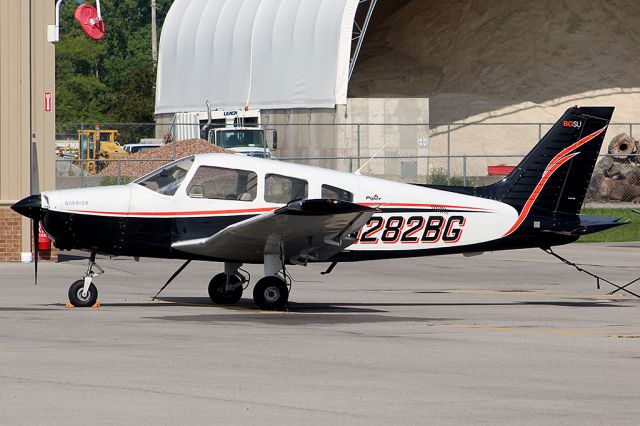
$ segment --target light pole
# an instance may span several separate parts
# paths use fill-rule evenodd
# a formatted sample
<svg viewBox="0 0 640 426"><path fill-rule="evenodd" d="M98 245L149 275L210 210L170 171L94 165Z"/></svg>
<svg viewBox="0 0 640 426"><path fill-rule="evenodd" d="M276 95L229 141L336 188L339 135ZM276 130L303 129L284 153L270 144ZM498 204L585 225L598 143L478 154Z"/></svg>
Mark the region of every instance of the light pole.
<svg viewBox="0 0 640 426"><path fill-rule="evenodd" d="M156 20L156 0L151 0L151 18L152 52L152 58L154 69L156 69L157 65L157 43Z"/></svg>

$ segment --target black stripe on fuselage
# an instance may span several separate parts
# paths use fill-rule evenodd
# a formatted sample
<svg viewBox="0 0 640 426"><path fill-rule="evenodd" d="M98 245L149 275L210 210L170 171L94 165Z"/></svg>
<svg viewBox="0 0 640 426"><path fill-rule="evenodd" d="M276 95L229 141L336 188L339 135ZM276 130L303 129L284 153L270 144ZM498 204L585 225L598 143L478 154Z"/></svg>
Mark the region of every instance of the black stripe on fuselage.
<svg viewBox="0 0 640 426"><path fill-rule="evenodd" d="M78 249L98 252L116 256L130 256L224 261L229 259L208 258L189 254L172 249L170 245L174 242L208 237L233 224L257 215L239 215L196 217L151 217L103 216L50 211L45 211L42 223L44 228L60 249ZM507 237L487 242L462 246L456 244L448 247L408 250L349 250L339 253L329 260L345 262L382 259L428 256L469 252L478 252L537 247L547 247L565 244L575 241L579 237L541 231L528 226ZM410 209L411 212L425 211Z"/></svg>
<svg viewBox="0 0 640 426"><path fill-rule="evenodd" d="M434 256L439 255L498 251L504 250L521 249L536 247L548 247L567 244L575 241L580 237L571 235L563 235L555 233L535 232L528 234L522 233L486 242L462 246L458 245L454 245L446 247L424 249L402 250L350 250L348 249L333 256L327 261L348 262L400 258Z"/></svg>
<svg viewBox="0 0 640 426"><path fill-rule="evenodd" d="M56 246L61 249L80 249L118 256L130 256L193 259L198 257L171 249L171 244L178 241L208 237L233 224L247 219L256 215L240 215L193 217L159 217L103 216L51 211L46 211L43 221L43 227L55 242Z"/></svg>

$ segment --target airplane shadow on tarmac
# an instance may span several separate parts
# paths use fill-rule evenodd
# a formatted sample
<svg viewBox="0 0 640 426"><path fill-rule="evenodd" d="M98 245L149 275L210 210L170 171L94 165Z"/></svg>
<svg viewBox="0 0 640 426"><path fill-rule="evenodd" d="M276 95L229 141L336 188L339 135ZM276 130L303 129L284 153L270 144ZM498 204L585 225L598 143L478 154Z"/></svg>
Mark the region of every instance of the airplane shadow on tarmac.
<svg viewBox="0 0 640 426"><path fill-rule="evenodd" d="M424 303L308 303L290 302L286 310L274 312L259 310L250 299L242 299L238 304L231 306L216 306L206 297L162 297L155 301L143 302L103 303L102 307L131 308L155 308L196 307L207 308L207 313L179 315L150 316L145 318L151 320L161 320L179 322L236 323L257 323L267 325L284 325L288 326L305 325L325 325L404 322L441 324L460 321L460 319L444 317L424 317L392 315L384 308L399 307L438 307L449 306L453 307L476 306L555 306L573 308L600 308L633 307L632 305L625 305L607 301L539 301L517 302L486 302L472 303L468 302ZM0 312L16 308L0 307ZM44 307L59 306L65 306L61 304L51 304Z"/></svg>
<svg viewBox="0 0 640 426"><path fill-rule="evenodd" d="M460 321L460 319L441 317L424 317L391 315L383 308L394 307L420 306L424 307L445 306L490 306L539 305L544 306L553 305L565 307L628 307L628 306L611 303L591 301L587 302L525 302L503 303L337 303L289 303L287 311L277 312L267 312L259 310L247 300L233 307L221 307L222 309L240 311L233 313L219 313L188 315L174 315L147 317L149 319L176 321L218 323L241 323L246 322L270 325L286 325L290 326L311 324L319 325L403 322L428 323L447 323ZM167 301L178 299L192 299L190 298L166 298Z"/></svg>
<svg viewBox="0 0 640 426"><path fill-rule="evenodd" d="M550 306L584 308L607 308L636 307L632 305L616 303L616 301L596 300L572 301L550 301L497 302L382 302L371 303L357 302L351 303L333 302L316 303L310 302L289 302L286 310L280 312L301 313L317 312L322 313L388 313L384 308L401 307L436 307L493 306ZM242 299L236 305L214 305L208 297L158 297L156 301L142 302L131 302L101 303L105 307L123 307L150 308L183 306L188 307L199 307L220 310L248 311L270 313L269 311L260 311L253 303L252 299ZM60 303L43 305L45 306L65 306ZM15 309L7 307L0 307L0 311Z"/></svg>

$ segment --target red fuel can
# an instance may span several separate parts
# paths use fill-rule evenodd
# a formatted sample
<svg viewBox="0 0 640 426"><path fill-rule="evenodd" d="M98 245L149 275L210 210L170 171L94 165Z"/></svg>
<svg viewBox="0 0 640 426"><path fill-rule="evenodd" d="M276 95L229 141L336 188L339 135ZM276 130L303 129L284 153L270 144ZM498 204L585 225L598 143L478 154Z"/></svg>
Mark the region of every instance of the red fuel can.
<svg viewBox="0 0 640 426"><path fill-rule="evenodd" d="M43 229L41 225L39 229L38 244L38 249L41 250L50 250L51 248L51 240Z"/></svg>

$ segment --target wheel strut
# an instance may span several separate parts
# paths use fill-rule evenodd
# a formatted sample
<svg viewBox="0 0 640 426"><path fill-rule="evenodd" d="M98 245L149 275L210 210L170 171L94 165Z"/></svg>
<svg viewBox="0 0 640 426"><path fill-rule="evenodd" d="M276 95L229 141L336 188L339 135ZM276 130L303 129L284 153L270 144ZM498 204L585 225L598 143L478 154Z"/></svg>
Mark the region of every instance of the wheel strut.
<svg viewBox="0 0 640 426"><path fill-rule="evenodd" d="M86 297L90 286L92 283L94 277L99 275L104 274L104 270L95 262L96 252L92 251L89 258L88 267L86 272L83 278L84 282L82 293L82 297ZM93 270L94 266L99 272L94 272Z"/></svg>

